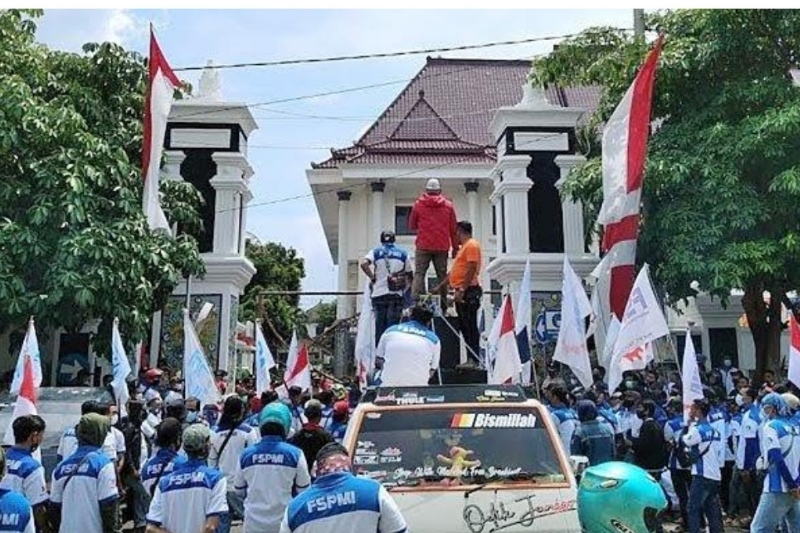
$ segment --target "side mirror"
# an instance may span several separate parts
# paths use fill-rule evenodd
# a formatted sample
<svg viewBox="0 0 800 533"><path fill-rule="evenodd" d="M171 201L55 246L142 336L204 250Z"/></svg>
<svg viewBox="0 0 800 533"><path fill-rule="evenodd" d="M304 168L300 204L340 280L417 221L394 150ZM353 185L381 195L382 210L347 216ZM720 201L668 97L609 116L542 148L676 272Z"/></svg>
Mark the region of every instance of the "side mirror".
<svg viewBox="0 0 800 533"><path fill-rule="evenodd" d="M571 468L576 478L579 478L589 465L589 461L588 457L584 456L570 456L569 459Z"/></svg>

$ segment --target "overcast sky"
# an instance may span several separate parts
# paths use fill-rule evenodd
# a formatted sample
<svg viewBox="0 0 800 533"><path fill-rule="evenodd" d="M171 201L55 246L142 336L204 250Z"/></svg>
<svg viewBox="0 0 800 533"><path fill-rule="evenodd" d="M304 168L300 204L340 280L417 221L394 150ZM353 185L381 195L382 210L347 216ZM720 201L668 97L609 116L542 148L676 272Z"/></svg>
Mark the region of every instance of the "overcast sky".
<svg viewBox="0 0 800 533"><path fill-rule="evenodd" d="M632 26L632 10L527 10L411 11L380 10L227 11L47 10L39 25L39 40L55 48L78 52L83 42L111 40L146 54L149 23L153 23L165 55L174 68L203 65L210 59L218 64L361 54L453 46L574 33L594 25ZM368 90L285 103L251 107L260 127L251 137L249 155L255 174L252 180L253 204L274 203L251 206L247 229L264 241L276 241L295 248L305 258L307 275L302 288L311 291L335 290L336 274L305 174L310 162L325 160L329 147L347 147L381 113L425 63L425 55L276 67L227 70L221 72L224 98L251 104L391 81L398 83ZM518 60L549 51L553 42L508 46L443 54L448 57L480 57ZM180 77L196 84L199 72L179 73ZM304 305L314 304L319 298L304 299ZM279 201L299 196L304 198Z"/></svg>

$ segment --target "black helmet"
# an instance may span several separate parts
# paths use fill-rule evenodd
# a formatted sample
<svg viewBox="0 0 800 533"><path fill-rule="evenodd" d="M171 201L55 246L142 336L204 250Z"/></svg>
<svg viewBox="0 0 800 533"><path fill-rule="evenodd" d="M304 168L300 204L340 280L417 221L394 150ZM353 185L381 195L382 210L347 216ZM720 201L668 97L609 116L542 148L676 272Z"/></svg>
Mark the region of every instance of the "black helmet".
<svg viewBox="0 0 800 533"><path fill-rule="evenodd" d="M385 230L381 232L380 239L381 244L391 244L395 243L396 237L394 232L390 230Z"/></svg>

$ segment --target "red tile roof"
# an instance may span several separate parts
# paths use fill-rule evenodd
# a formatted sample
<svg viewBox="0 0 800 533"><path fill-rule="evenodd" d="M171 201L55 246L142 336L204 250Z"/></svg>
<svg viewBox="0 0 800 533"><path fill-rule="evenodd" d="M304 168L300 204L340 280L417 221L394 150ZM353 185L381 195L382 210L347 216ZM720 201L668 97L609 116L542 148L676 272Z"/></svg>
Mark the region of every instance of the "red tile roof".
<svg viewBox="0 0 800 533"><path fill-rule="evenodd" d="M491 163L495 161L495 147L488 131L489 124L497 108L517 104L522 99L522 87L531 69L530 61L510 60L455 59L429 58L424 67L354 145L341 150L332 150L332 157L319 164L312 163L312 168L335 168L344 163L411 164L429 165L458 163L469 164ZM552 87L546 90L546 97L551 104L567 107L585 108L590 115L596 108L601 95L600 87Z"/></svg>

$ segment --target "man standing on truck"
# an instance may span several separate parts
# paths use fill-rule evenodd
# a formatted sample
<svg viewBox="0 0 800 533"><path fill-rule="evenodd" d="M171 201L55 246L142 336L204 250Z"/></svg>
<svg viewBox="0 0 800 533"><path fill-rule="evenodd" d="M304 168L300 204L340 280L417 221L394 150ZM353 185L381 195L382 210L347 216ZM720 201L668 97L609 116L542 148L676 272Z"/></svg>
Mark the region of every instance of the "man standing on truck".
<svg viewBox="0 0 800 533"><path fill-rule="evenodd" d="M376 368L381 369L381 385L385 387L414 386L425 386L439 366L441 346L438 336L429 329L433 314L429 307L423 304L417 304L412 308L410 320L387 329L379 342L376 352Z"/></svg>
<svg viewBox="0 0 800 533"><path fill-rule="evenodd" d="M415 251L415 276L412 291L415 301L425 292L425 283L428 269L432 261L438 280L439 285L444 280L447 270L448 253L451 249L454 258L459 248L459 243L456 232L457 219L452 202L442 195L441 185L438 179L433 178L428 180L425 193L417 199L412 209L409 219L409 230L416 232ZM440 285L441 306L444 310L447 306L447 289Z"/></svg>

